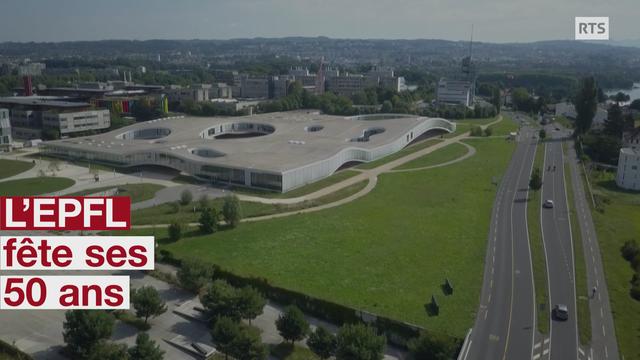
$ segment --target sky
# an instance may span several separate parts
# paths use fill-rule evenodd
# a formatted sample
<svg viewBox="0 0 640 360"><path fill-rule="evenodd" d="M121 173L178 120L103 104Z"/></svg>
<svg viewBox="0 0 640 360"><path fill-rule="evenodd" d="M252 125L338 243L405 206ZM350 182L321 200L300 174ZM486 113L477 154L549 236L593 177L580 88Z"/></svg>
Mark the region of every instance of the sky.
<svg viewBox="0 0 640 360"><path fill-rule="evenodd" d="M640 1L636 0L0 0L0 41L35 42L117 39L216 39L300 36L325 36L335 38L427 39L469 40L473 24L475 40L487 42L525 42L574 38L574 16L610 16L611 35L615 40L640 39L640 31L635 23L640 12Z"/></svg>

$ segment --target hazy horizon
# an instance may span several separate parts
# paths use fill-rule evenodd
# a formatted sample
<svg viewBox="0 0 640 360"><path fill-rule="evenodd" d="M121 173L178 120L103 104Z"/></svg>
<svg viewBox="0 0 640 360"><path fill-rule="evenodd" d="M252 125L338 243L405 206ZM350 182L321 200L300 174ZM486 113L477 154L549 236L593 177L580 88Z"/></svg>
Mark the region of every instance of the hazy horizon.
<svg viewBox="0 0 640 360"><path fill-rule="evenodd" d="M540 0L533 4L527 0L341 0L187 0L179 2L167 0L140 0L132 2L124 0L103 1L79 0L4 0L0 17L0 42L49 42L115 40L222 40L252 38L315 37L322 36L338 39L374 39L397 40L432 39L458 41L469 40L473 24L475 41L494 43L521 43L552 40L573 40L574 16L609 16L611 20L611 34L614 39L637 39L633 9L640 7L634 0L621 0L613 7L598 0L570 0L559 3L555 0Z"/></svg>

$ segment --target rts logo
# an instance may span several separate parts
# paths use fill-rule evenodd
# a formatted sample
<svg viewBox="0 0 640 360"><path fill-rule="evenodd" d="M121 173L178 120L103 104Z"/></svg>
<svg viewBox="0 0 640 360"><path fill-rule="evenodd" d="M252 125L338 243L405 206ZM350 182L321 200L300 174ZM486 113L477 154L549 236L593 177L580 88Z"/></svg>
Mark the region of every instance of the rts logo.
<svg viewBox="0 0 640 360"><path fill-rule="evenodd" d="M575 40L609 40L609 17L575 17Z"/></svg>

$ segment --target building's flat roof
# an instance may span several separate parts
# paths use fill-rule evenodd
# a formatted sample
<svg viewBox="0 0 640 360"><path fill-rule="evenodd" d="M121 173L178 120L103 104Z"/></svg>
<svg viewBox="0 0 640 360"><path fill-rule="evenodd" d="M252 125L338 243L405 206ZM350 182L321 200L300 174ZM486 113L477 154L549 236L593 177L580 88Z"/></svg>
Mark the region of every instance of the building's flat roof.
<svg viewBox="0 0 640 360"><path fill-rule="evenodd" d="M620 150L623 154L628 155L640 156L640 149L636 149L628 147L629 148L623 148Z"/></svg>
<svg viewBox="0 0 640 360"><path fill-rule="evenodd" d="M77 102L60 100L59 97L26 96L25 96L23 97L0 97L0 104L21 105L30 106L47 107L70 108L78 108L87 107L91 104L84 102Z"/></svg>
<svg viewBox="0 0 640 360"><path fill-rule="evenodd" d="M64 146L68 148L97 151L120 155L127 155L142 152L161 152L201 163L238 168L252 168L275 172L283 172L326 159L347 148L370 150L391 142L405 135L421 123L430 120L427 118L408 115L384 115L381 120L364 120L358 117L329 116L310 111L294 111L238 117L192 117L160 119L137 124L99 135L55 141L47 144ZM202 138L203 134L208 133L208 129L231 123L251 123L271 126L276 129L273 133L263 136L226 139ZM144 129L166 129L170 131L169 135L157 139L122 140L118 135ZM384 132L370 137L368 142L355 142L350 140L362 136L364 131L373 128L383 128ZM218 157L204 157L191 153L195 149L204 149L223 154ZM311 126L320 126L322 130L311 132L306 130Z"/></svg>

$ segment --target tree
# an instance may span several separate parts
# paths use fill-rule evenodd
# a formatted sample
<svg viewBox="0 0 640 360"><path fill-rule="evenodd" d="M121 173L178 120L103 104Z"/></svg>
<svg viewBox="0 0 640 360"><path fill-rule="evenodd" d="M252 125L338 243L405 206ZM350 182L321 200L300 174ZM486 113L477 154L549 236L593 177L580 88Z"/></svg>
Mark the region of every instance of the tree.
<svg viewBox="0 0 640 360"><path fill-rule="evenodd" d="M337 345L336 350L336 360L379 360L383 358L383 354L385 343L385 337L377 335L374 329L368 326L361 324L347 324L340 329L337 335L336 341Z"/></svg>
<svg viewBox="0 0 640 360"><path fill-rule="evenodd" d="M575 97L574 103L577 115L576 118L576 124L575 135L581 135L585 133L590 129L592 122L597 110L597 89L594 77L588 77L581 80L580 88Z"/></svg>
<svg viewBox="0 0 640 360"><path fill-rule="evenodd" d="M178 270L176 275L181 286L186 289L193 292L199 292L206 284L212 280L214 274L213 267L199 260L193 259L186 259L182 261L181 266Z"/></svg>
<svg viewBox="0 0 640 360"><path fill-rule="evenodd" d="M539 134L539 136L540 140L544 141L544 138L545 140L547 134L545 129L540 129Z"/></svg>
<svg viewBox="0 0 640 360"><path fill-rule="evenodd" d="M240 330L234 340L232 341L231 346L230 355L234 357L238 360L261 360L266 358L267 354L267 349L261 341L260 335L256 329L241 325Z"/></svg>
<svg viewBox="0 0 640 360"><path fill-rule="evenodd" d="M276 326L281 336L286 340L291 341L292 345L296 341L304 339L309 331L309 325L300 309L295 306L290 306L286 308L284 313L280 315L276 322Z"/></svg>
<svg viewBox="0 0 640 360"><path fill-rule="evenodd" d="M101 340L92 350L90 354L84 359L89 360L130 360L126 344L120 344Z"/></svg>
<svg viewBox="0 0 640 360"><path fill-rule="evenodd" d="M327 359L335 355L336 349L336 339L335 335L330 332L323 327L319 325L314 332L310 334L307 344L311 351L315 354L322 359Z"/></svg>
<svg viewBox="0 0 640 360"><path fill-rule="evenodd" d="M131 301L136 313L136 317L144 318L144 323L147 324L149 317L155 317L160 315L167 311L166 303L164 302L155 288L151 286L144 286L131 292Z"/></svg>
<svg viewBox="0 0 640 360"><path fill-rule="evenodd" d="M239 199L234 194L229 196L225 197L222 211L222 214L225 220L230 226L235 228L239 223L242 218L242 214Z"/></svg>
<svg viewBox="0 0 640 360"><path fill-rule="evenodd" d="M168 205L170 209L170 213L175 214L179 213L180 211L180 203L179 201L175 201L173 202L169 202Z"/></svg>
<svg viewBox="0 0 640 360"><path fill-rule="evenodd" d="M228 317L219 317L215 322L215 324L211 332L212 339L218 350L225 354L225 359L228 359L228 355L233 352L233 343L239 335L240 331L240 324L235 320Z"/></svg>
<svg viewBox="0 0 640 360"><path fill-rule="evenodd" d="M107 339L111 337L115 321L114 317L102 310L70 310L65 313L65 320L63 324L63 338L66 344L66 350L72 357L83 358L87 358L92 352L95 347L99 345L101 340Z"/></svg>
<svg viewBox="0 0 640 360"><path fill-rule="evenodd" d="M613 99L619 107L620 103L626 102L630 100L630 95L626 94L622 92L619 92L613 96Z"/></svg>
<svg viewBox="0 0 640 360"><path fill-rule="evenodd" d="M531 111L532 107L532 101L529 93L526 88L519 87L512 90L512 99L515 109L522 111L527 112Z"/></svg>
<svg viewBox="0 0 640 360"><path fill-rule="evenodd" d="M484 131L484 136L489 137L493 134L493 130L492 127L488 126L490 127L486 127Z"/></svg>
<svg viewBox="0 0 640 360"><path fill-rule="evenodd" d="M540 169L537 167L532 170L530 181L529 184L530 189L537 191L541 188L542 184L542 181Z"/></svg>
<svg viewBox="0 0 640 360"><path fill-rule="evenodd" d="M210 234L214 233L217 229L217 223L216 219L217 217L216 210L212 208L205 208L200 211L200 216L199 220L200 226L200 231L205 234Z"/></svg>
<svg viewBox="0 0 640 360"><path fill-rule="evenodd" d="M409 341L407 345L410 353L414 359L427 360L448 360L455 357L458 347L456 342L453 338L443 335L432 333L421 332L420 336Z"/></svg>
<svg viewBox="0 0 640 360"><path fill-rule="evenodd" d="M199 198L198 203L198 207L197 207L200 211L207 208L209 203L209 199L207 195L205 194L204 194Z"/></svg>
<svg viewBox="0 0 640 360"><path fill-rule="evenodd" d="M240 310L238 298L238 290L223 280L216 280L206 288L204 292L200 297L201 302L206 312L214 318L223 317L228 317L237 321L239 321L242 317Z"/></svg>
<svg viewBox="0 0 640 360"><path fill-rule="evenodd" d="M182 236L182 227L180 223L174 221L169 225L168 230L168 236L170 241L174 242L180 240Z"/></svg>
<svg viewBox="0 0 640 360"><path fill-rule="evenodd" d="M608 117L604 124L604 132L605 134L620 138L622 137L624 131L633 128L634 124L633 118L623 116L621 108L616 103L608 110Z"/></svg>
<svg viewBox="0 0 640 360"><path fill-rule="evenodd" d="M500 113L502 104L502 100L500 90L499 88L494 87L492 91L492 102L491 102L494 106L498 114Z"/></svg>
<svg viewBox="0 0 640 360"><path fill-rule="evenodd" d="M634 99L629 106L630 109L636 110L640 111L640 99Z"/></svg>
<svg viewBox="0 0 640 360"><path fill-rule="evenodd" d="M149 337L148 333L144 332L138 334L136 338L135 345L128 350L130 360L162 360L164 357L164 351L160 349L156 342Z"/></svg>
<svg viewBox="0 0 640 360"><path fill-rule="evenodd" d="M184 206L185 206L191 203L193 199L193 197L192 192L186 189L182 191L180 195L180 204Z"/></svg>
<svg viewBox="0 0 640 360"><path fill-rule="evenodd" d="M264 297L254 288L250 286L247 286L237 291L238 302L238 306L241 318L249 320L250 325L252 320L263 313L264 306L266 305L266 301Z"/></svg>
<svg viewBox="0 0 640 360"><path fill-rule="evenodd" d="M382 113L389 113L393 112L393 106L390 100L385 100L382 105L381 110Z"/></svg>

